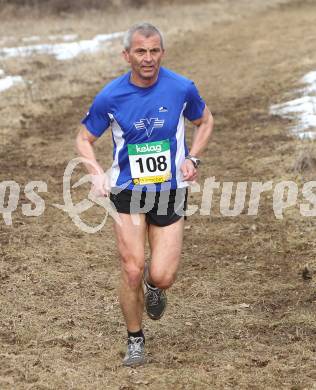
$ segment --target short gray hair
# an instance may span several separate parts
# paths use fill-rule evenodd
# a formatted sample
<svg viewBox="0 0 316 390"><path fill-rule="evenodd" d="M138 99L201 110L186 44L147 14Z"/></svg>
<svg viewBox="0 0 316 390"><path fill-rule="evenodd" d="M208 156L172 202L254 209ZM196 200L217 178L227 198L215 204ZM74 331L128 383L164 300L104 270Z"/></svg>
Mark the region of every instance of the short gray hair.
<svg viewBox="0 0 316 390"><path fill-rule="evenodd" d="M158 28L157 28L153 25L149 23L143 22L145 23L140 23L136 24L129 28L129 29L125 34L123 40L124 49L129 50L131 46L133 34L137 32L147 38L157 34L160 38L161 46L162 49L164 49L164 42L162 34Z"/></svg>

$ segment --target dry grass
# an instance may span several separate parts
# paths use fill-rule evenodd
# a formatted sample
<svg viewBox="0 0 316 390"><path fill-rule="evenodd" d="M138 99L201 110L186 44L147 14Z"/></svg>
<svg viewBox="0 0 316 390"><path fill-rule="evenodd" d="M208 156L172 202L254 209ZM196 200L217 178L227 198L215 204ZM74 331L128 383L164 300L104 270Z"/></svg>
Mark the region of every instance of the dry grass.
<svg viewBox="0 0 316 390"><path fill-rule="evenodd" d="M3 13L10 14L27 12L28 13L52 14L69 13L79 13L86 10L91 10L91 9L107 11L116 8L130 6L140 6L141 0L109 0L105 1L101 0L51 0L34 0L30 1L26 0L15 0L13 1L1 0L0 5Z"/></svg>
<svg viewBox="0 0 316 390"><path fill-rule="evenodd" d="M309 142L310 144L300 151L298 156L294 163L293 168L294 172L302 174L308 172L313 171L314 173L316 166L316 154L315 145L311 142Z"/></svg>
<svg viewBox="0 0 316 390"><path fill-rule="evenodd" d="M22 194L12 228L0 224L0 311L0 389L170 389L312 389L316 382L315 361L315 279L303 278L305 264L315 271L315 224L313 219L303 218L294 210L281 221L274 219L270 193L263 198L257 219L243 214L236 218L224 218L218 213L219 194L214 195L214 208L210 217L195 215L189 218L186 226L182 265L177 282L169 293L169 309L161 322L144 321L151 364L136 370L121 368L121 356L125 347L125 326L120 313L116 290L118 268L115 244L110 222L100 233L90 236L79 231L65 213L52 207L52 203L62 203L62 174L67 163L75 154L73 144L76 126L100 86L126 69L119 56L120 47L117 43L110 55L83 56L68 62L59 62L47 57L3 61L2 67L10 74L19 74L34 81L32 95L14 88L1 96L1 130L6 131L2 144L0 180L14 179L23 187L30 180L46 180L50 192L42 194L46 203L46 211L40 218L26 218L21 213L21 204L27 201ZM111 17L90 13L84 18L49 18L39 21L35 31L31 21L6 23L6 34L41 34L47 29L79 33L81 37L92 37L101 27L120 31L139 16L150 18L166 30L169 49L166 65L194 79L215 115L216 127L212 143L204 156L201 171L202 178L215 175L217 180L288 180L302 181L300 174L292 171L293 156L297 155L299 143L287 135L287 122L268 116L269 103L283 95L303 72L316 65L314 40L306 40L306 32L315 37L315 8L290 6L261 13L263 1L210 3L206 6L188 5L180 10L169 5L154 14L145 9L111 21ZM97 154L103 166L108 166L111 158L110 133L97 143ZM86 218L102 218L103 212L96 206ZM197 205L201 200L199 194L191 194L190 202ZM76 196L84 198L86 190L82 189Z"/></svg>
<svg viewBox="0 0 316 390"><path fill-rule="evenodd" d="M129 8L138 8L148 6L152 6L159 7L168 4L174 4L178 3L180 5L191 4L191 1L187 0L157 0L94 0L15 0L0 0L0 14L3 17L9 17L30 14L47 15L58 14L78 14L91 10L96 10L104 12L123 12ZM196 3L203 2L206 0L200 0Z"/></svg>

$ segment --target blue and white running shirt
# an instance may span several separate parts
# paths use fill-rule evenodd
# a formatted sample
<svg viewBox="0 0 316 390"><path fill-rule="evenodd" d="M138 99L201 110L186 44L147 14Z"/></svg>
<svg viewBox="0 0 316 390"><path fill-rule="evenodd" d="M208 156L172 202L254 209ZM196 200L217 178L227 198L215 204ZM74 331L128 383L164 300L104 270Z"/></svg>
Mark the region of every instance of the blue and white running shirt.
<svg viewBox="0 0 316 390"><path fill-rule="evenodd" d="M96 97L87 115L82 122L91 134L99 138L111 124L114 148L111 178L111 187L117 187L128 189L155 191L180 188L189 185L183 180L180 168L188 152L185 137L185 118L191 121L201 118L206 104L199 95L197 88L192 81L161 66L156 83L149 87L138 87L130 82L131 71L107 84Z"/></svg>

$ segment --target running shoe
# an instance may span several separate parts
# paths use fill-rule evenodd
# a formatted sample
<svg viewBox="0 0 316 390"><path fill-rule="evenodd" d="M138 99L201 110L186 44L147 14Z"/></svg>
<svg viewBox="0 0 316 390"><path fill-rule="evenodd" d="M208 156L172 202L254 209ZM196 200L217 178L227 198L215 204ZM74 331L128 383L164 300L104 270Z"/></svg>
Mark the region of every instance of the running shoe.
<svg viewBox="0 0 316 390"><path fill-rule="evenodd" d="M123 365L129 367L141 365L145 363L144 343L144 339L141 337L134 337L130 336L128 340L128 348L125 356L123 360Z"/></svg>
<svg viewBox="0 0 316 390"><path fill-rule="evenodd" d="M148 315L152 320L159 320L163 315L165 311L167 303L167 298L165 290L155 287L150 286L147 281L149 271L148 270L148 265L146 262L144 273L144 282L146 289L144 296L145 300L145 308Z"/></svg>

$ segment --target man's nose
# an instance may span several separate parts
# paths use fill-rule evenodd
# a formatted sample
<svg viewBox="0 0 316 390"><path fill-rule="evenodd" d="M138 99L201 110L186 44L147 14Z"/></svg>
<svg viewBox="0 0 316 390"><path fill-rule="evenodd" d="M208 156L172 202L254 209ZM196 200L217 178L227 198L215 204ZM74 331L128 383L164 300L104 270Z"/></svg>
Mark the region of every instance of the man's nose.
<svg viewBox="0 0 316 390"><path fill-rule="evenodd" d="M144 57L145 61L150 62L152 61L152 56L150 51L148 51L150 50L146 51L145 58Z"/></svg>

